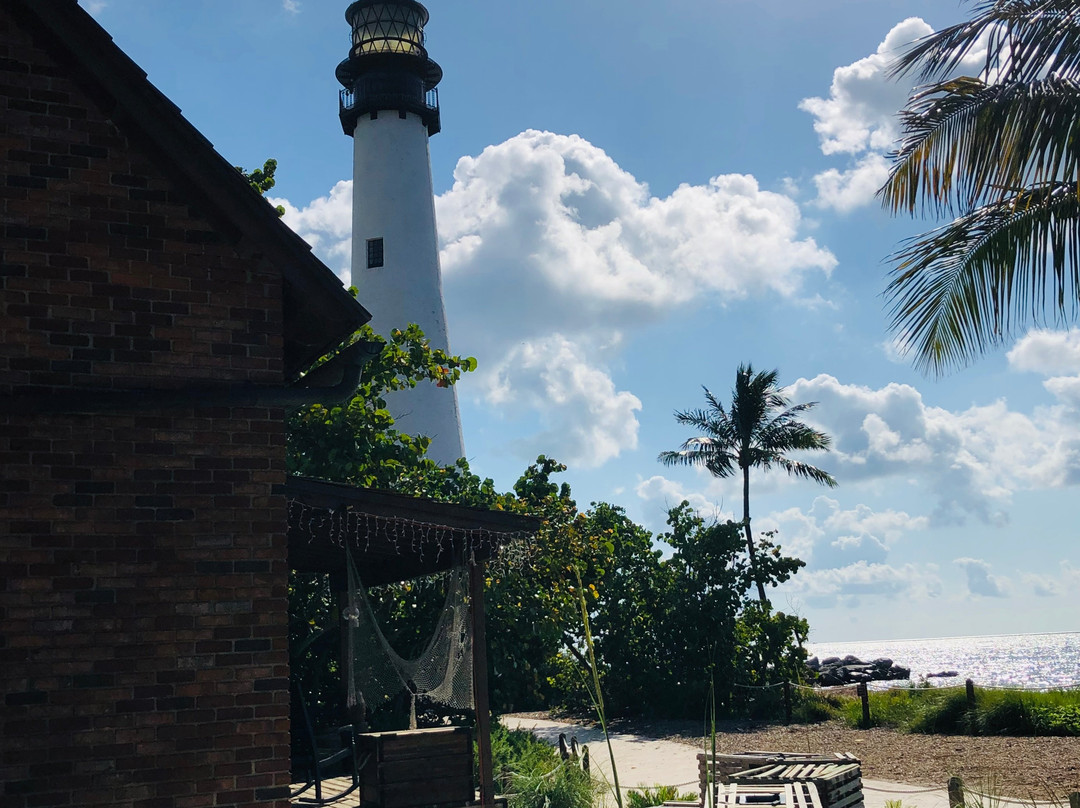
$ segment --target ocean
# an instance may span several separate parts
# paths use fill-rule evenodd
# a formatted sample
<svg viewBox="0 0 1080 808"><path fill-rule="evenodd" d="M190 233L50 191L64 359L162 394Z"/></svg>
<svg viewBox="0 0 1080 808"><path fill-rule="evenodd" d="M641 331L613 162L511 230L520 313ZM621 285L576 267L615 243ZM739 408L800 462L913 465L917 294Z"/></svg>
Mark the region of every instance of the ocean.
<svg viewBox="0 0 1080 808"><path fill-rule="evenodd" d="M957 671L957 677L927 679L932 684L938 686L962 685L968 677L977 685L990 687L1040 689L1080 687L1080 632L1067 633L1003 635L838 643L821 642L807 644L809 655L822 659L832 656L854 655L866 662L882 657L892 659L895 663L911 669L911 681L915 682L931 673ZM907 681L871 684L877 687L907 685Z"/></svg>

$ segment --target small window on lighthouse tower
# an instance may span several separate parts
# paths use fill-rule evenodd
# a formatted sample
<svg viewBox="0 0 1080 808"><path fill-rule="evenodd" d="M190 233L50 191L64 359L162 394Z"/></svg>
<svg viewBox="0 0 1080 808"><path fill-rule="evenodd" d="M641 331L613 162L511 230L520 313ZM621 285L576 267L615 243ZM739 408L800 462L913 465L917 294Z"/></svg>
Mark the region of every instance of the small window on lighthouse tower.
<svg viewBox="0 0 1080 808"><path fill-rule="evenodd" d="M383 238L367 239L367 268L374 268L382 267L384 264L384 242Z"/></svg>

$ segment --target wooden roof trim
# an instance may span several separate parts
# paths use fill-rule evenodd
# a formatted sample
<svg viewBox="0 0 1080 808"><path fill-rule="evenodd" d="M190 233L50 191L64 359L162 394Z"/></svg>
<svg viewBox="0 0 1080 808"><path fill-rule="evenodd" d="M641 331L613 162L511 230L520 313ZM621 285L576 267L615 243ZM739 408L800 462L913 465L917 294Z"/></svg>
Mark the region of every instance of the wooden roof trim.
<svg viewBox="0 0 1080 808"><path fill-rule="evenodd" d="M462 531L483 531L494 534L535 534L541 525L541 521L534 517L506 512L453 504L377 489L370 489L300 477L290 477L285 486L286 498L297 500L310 507L335 510L348 509L381 517L406 520L445 527Z"/></svg>

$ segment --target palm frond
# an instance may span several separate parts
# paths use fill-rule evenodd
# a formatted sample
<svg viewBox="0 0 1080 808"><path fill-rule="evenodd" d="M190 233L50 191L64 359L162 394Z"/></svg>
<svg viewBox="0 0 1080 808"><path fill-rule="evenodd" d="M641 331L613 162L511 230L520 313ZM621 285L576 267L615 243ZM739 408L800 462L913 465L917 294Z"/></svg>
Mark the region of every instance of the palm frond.
<svg viewBox="0 0 1080 808"><path fill-rule="evenodd" d="M893 259L896 265L886 295L891 301L892 329L900 338L902 351L914 351L916 366L937 376L952 366L964 364L1005 338L1020 324L1039 323L1048 311L1060 320L1076 317L1080 290L1080 203L1073 183L1051 183L982 207L910 242Z"/></svg>
<svg viewBox="0 0 1080 808"><path fill-rule="evenodd" d="M758 436L756 445L759 449L779 454L791 451L827 451L831 445L831 439L828 435L805 424L789 418L776 418Z"/></svg>
<svg viewBox="0 0 1080 808"><path fill-rule="evenodd" d="M1008 197L1018 188L1033 187L1054 181L1076 181L1080 174L1080 84L1073 79L1051 76L1040 80L989 85L978 79L966 78L954 79L919 90L900 114L904 137L894 155L895 161L888 180L878 194L887 210L913 212L920 204L938 215L972 208Z"/></svg>
<svg viewBox="0 0 1080 808"><path fill-rule="evenodd" d="M920 82L941 81L954 74L969 55L981 48L986 47L983 78L999 73L1011 80L1028 81L1046 74L1050 69L1062 76L1075 76L1080 68L1080 7L1072 0L985 0L976 4L973 18L930 34L915 42L907 52L895 62L890 71L893 76L914 74Z"/></svg>
<svg viewBox="0 0 1080 808"><path fill-rule="evenodd" d="M789 475L802 479L808 479L831 488L837 487L838 483L828 472L806 463L789 459L785 457L778 457L776 463L787 471Z"/></svg>
<svg viewBox="0 0 1080 808"><path fill-rule="evenodd" d="M683 466L704 467L713 475L721 478L731 476L736 470L736 457L724 446L704 438L691 438L685 442L679 450L659 453L658 460L666 466Z"/></svg>
<svg viewBox="0 0 1080 808"><path fill-rule="evenodd" d="M705 433L711 437L722 442L728 440L731 432L730 420L725 414L707 410L693 410L682 412L675 412L675 418L678 424L692 427L697 430Z"/></svg>

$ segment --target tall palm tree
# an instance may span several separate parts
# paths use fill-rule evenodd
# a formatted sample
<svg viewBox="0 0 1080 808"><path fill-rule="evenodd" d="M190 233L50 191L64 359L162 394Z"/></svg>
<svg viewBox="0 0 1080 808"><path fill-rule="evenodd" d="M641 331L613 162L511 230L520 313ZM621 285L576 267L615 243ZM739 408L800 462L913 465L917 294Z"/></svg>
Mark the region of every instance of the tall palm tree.
<svg viewBox="0 0 1080 808"><path fill-rule="evenodd" d="M741 472L743 484L743 524L751 570L761 603L768 603L762 573L757 560L750 522L749 491L750 469L755 468L767 471L775 466L786 470L790 475L833 487L838 484L830 474L811 465L787 457L785 453L795 451L827 450L832 442L829 436L800 422L797 417L813 408L816 402L791 406L777 383L777 370L755 373L751 365L739 365L729 410L708 389L703 387L708 408L675 413L678 423L693 427L703 433L684 442L679 450L662 452L657 459L669 466L686 465L703 467L716 477L725 478Z"/></svg>
<svg viewBox="0 0 1080 808"><path fill-rule="evenodd" d="M893 75L912 74L922 83L901 112L902 137L889 178L878 194L888 210L953 217L952 222L906 242L896 254L888 290L893 328L903 348L913 353L916 366L935 374L969 362L1025 325L1051 318L1059 322L1075 321L1080 310L1080 5L1074 0L979 0L972 19L921 38L894 64ZM977 76L956 76L963 60L985 47L987 53Z"/></svg>

